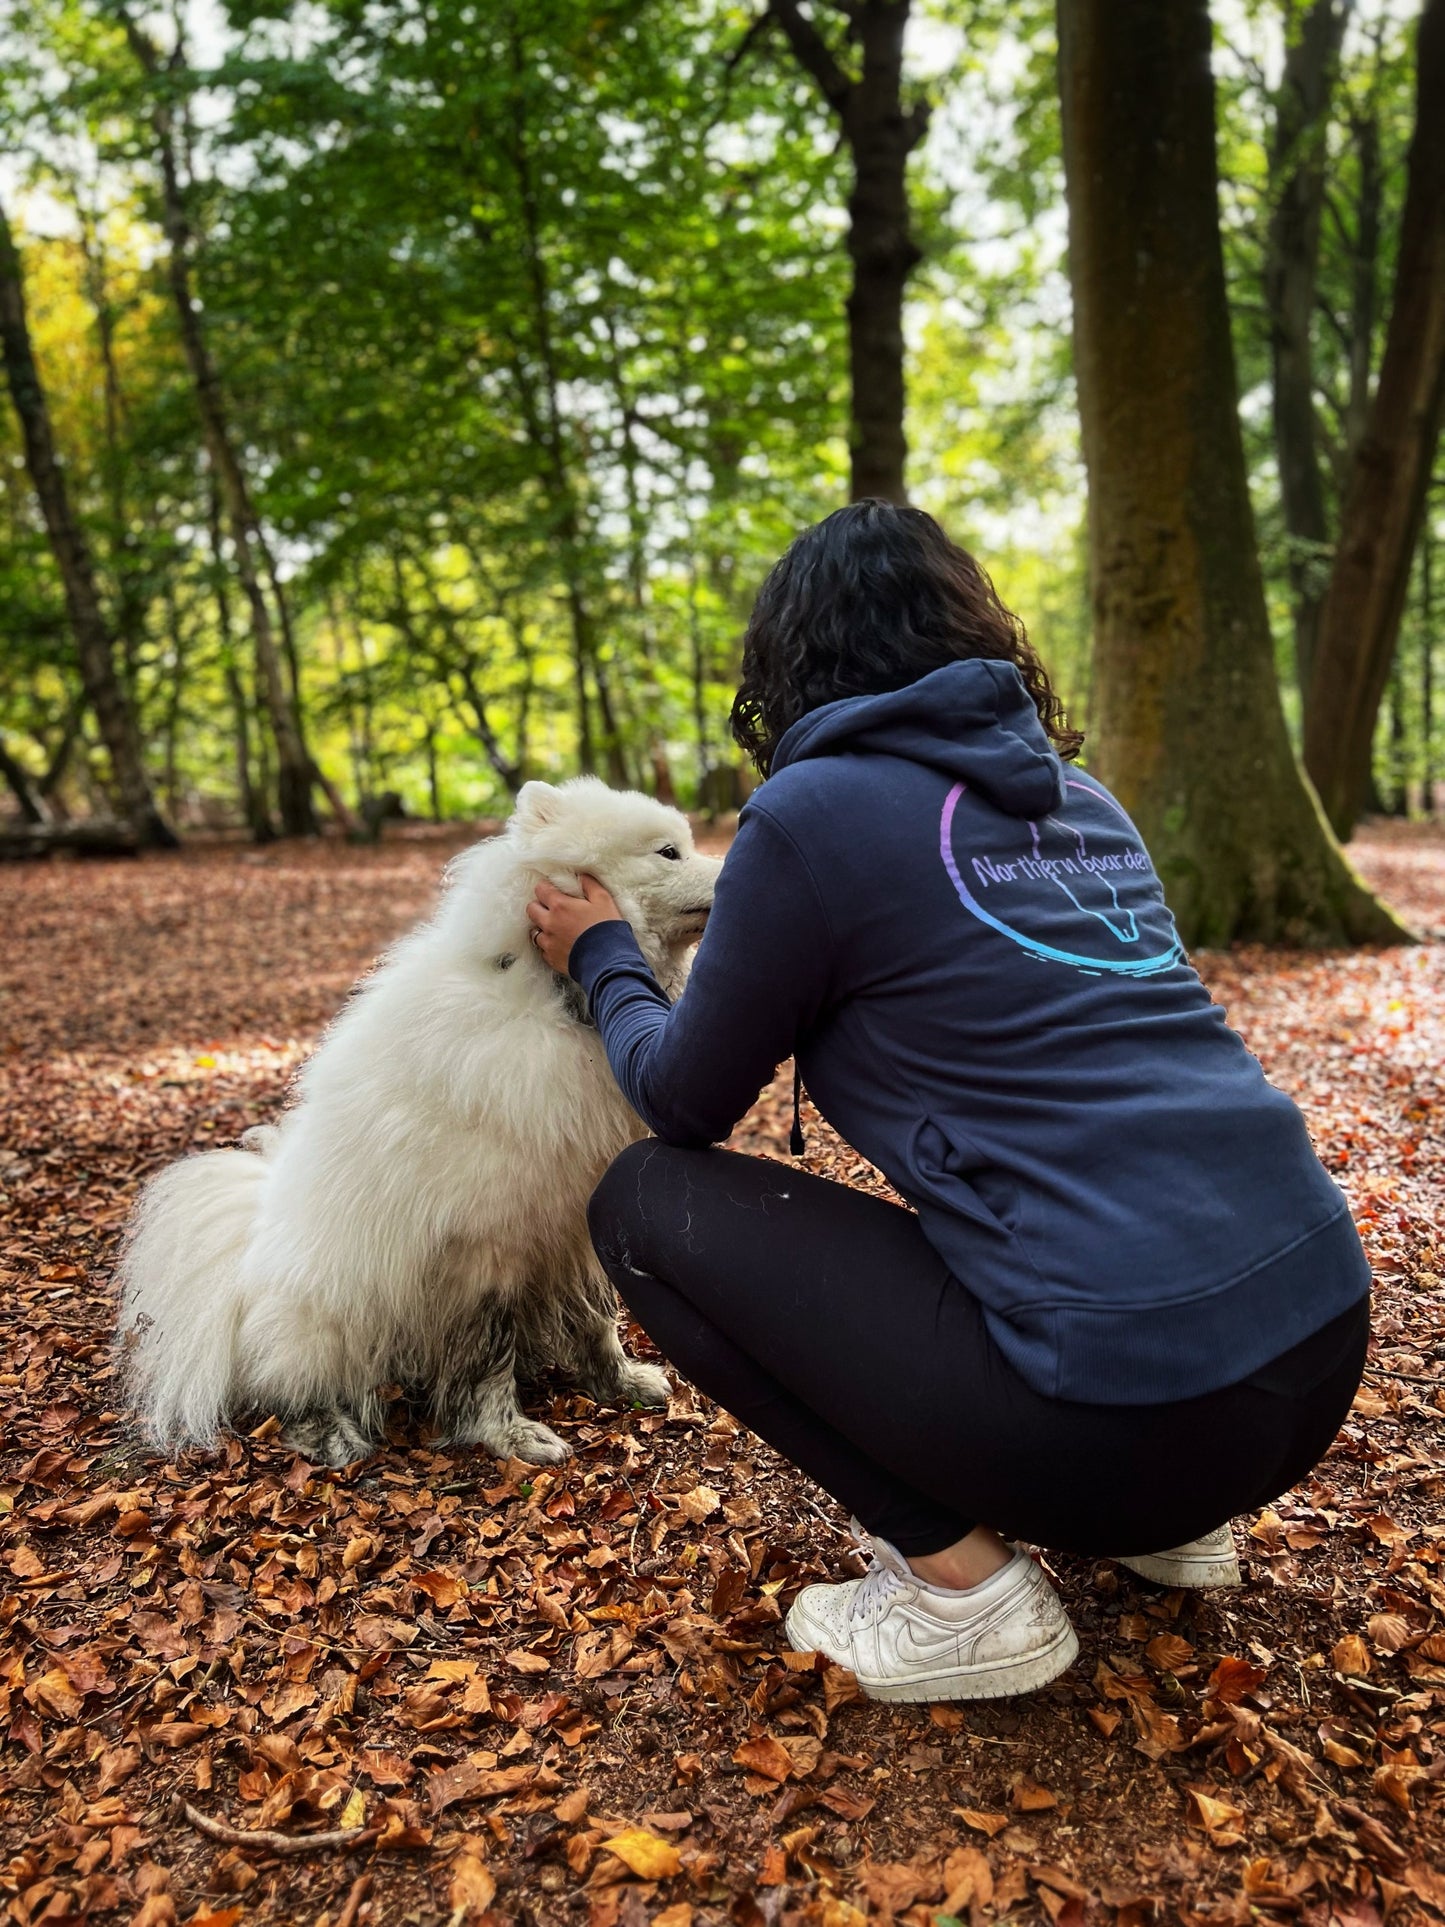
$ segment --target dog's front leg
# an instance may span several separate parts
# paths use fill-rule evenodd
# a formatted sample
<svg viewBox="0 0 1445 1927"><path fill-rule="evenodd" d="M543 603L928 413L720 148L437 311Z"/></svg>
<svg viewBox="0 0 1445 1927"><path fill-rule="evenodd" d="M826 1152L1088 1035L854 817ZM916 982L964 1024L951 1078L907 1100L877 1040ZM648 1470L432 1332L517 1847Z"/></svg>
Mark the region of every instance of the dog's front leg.
<svg viewBox="0 0 1445 1927"><path fill-rule="evenodd" d="M436 1376L432 1397L432 1415L444 1438L452 1443L478 1445L501 1458L515 1457L537 1465L558 1463L571 1456L572 1448L545 1424L528 1418L520 1407L516 1375L517 1353L516 1327L511 1309L502 1299L493 1299L478 1307L465 1327L455 1334L446 1360Z"/></svg>
<svg viewBox="0 0 1445 1927"><path fill-rule="evenodd" d="M606 1279L589 1274L567 1306L567 1339L563 1366L586 1393L600 1404L628 1407L635 1405L661 1407L667 1404L672 1384L662 1368L630 1358L624 1349L618 1333L615 1294Z"/></svg>

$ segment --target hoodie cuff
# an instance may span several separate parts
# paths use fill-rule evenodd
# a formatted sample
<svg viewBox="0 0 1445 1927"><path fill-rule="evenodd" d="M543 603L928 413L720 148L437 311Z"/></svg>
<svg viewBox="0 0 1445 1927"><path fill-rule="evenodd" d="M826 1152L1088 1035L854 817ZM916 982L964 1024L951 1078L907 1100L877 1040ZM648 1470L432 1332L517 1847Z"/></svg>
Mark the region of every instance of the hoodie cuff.
<svg viewBox="0 0 1445 1927"><path fill-rule="evenodd" d="M638 966L650 977L652 972L641 952L630 924L620 919L609 919L586 928L573 944L568 961L568 975L587 992L590 1003L597 978L609 965Z"/></svg>

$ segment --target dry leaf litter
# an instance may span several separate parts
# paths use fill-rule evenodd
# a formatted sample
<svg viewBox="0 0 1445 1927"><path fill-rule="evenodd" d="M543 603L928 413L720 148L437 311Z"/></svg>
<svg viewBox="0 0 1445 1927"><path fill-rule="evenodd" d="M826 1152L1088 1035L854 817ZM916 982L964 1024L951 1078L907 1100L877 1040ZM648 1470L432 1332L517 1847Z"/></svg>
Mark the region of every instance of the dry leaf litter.
<svg viewBox="0 0 1445 1927"><path fill-rule="evenodd" d="M1313 1479L1239 1527L1249 1582L1241 1593L1159 1593L1108 1562L1052 1562L1084 1649L1071 1673L1031 1700L899 1710L868 1705L847 1672L784 1648L779 1619L799 1585L861 1570L835 1505L684 1383L663 1415L602 1410L556 1386L539 1388L533 1405L577 1447L574 1461L547 1472L430 1444L397 1399L388 1449L344 1474L298 1461L264 1425L211 1460L148 1453L117 1406L109 1353L115 1244L138 1185L163 1162L274 1115L306 1050L368 960L426 906L455 837L409 830L382 848L197 849L134 863L58 864L5 872L0 983L0 1389L7 1421L0 1470L0 1907L11 1922L417 1924L575 1921L581 1927L861 1927L862 1922L1230 1927L1271 1920L1352 1927L1445 1920L1445 1172L1445 838L1423 827L1380 826L1360 837L1356 860L1430 941L1415 949L1320 955L1252 950L1200 959L1213 992L1269 1071L1303 1105L1323 1158L1349 1195L1379 1279L1372 1366L1347 1427ZM782 1074L735 1133L738 1147L786 1158L789 1080ZM882 1180L808 1111L808 1166L872 1189Z"/></svg>

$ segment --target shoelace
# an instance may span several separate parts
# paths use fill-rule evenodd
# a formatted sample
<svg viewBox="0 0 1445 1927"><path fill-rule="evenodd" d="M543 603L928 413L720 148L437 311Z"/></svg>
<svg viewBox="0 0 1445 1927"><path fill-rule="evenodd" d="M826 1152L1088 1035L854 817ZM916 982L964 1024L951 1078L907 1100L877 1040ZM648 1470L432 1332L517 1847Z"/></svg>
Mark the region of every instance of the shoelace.
<svg viewBox="0 0 1445 1927"><path fill-rule="evenodd" d="M902 1589L903 1581L890 1569L875 1558L868 1571L859 1582L849 1605L849 1618L851 1623L861 1623L879 1605L892 1595Z"/></svg>

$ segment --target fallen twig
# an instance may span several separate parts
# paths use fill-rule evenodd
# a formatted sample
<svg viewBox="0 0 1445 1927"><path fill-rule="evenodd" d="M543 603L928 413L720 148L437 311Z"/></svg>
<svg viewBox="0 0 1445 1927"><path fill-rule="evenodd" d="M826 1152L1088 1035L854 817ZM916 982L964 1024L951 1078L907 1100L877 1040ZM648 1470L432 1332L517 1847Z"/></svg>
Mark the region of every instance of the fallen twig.
<svg viewBox="0 0 1445 1927"><path fill-rule="evenodd" d="M336 1921L336 1927L355 1927L361 1906L370 1894L373 1884L373 1875L365 1874L360 1876L353 1882L346 1901Z"/></svg>
<svg viewBox="0 0 1445 1927"><path fill-rule="evenodd" d="M240 1829L206 1815L185 1801L180 1801L181 1810L189 1823L206 1836L229 1845L258 1848L271 1853L296 1855L314 1851L334 1851L365 1844L377 1838L380 1830L376 1825L292 1835L276 1831Z"/></svg>
<svg viewBox="0 0 1445 1927"><path fill-rule="evenodd" d="M1331 1800L1333 1807L1355 1829L1362 1830L1379 1845L1386 1854L1395 1858L1399 1864L1404 1864L1411 1856L1377 1818L1359 1805L1333 1794Z"/></svg>
<svg viewBox="0 0 1445 1927"><path fill-rule="evenodd" d="M850 1531L839 1526L831 1519L806 1495L799 1495L803 1504L810 1510L829 1531L841 1538L856 1542L854 1534Z"/></svg>
<svg viewBox="0 0 1445 1927"><path fill-rule="evenodd" d="M1390 1377L1402 1381L1426 1386L1436 1389L1445 1388L1445 1376L1422 1376L1368 1363L1364 1369L1367 1374Z"/></svg>

